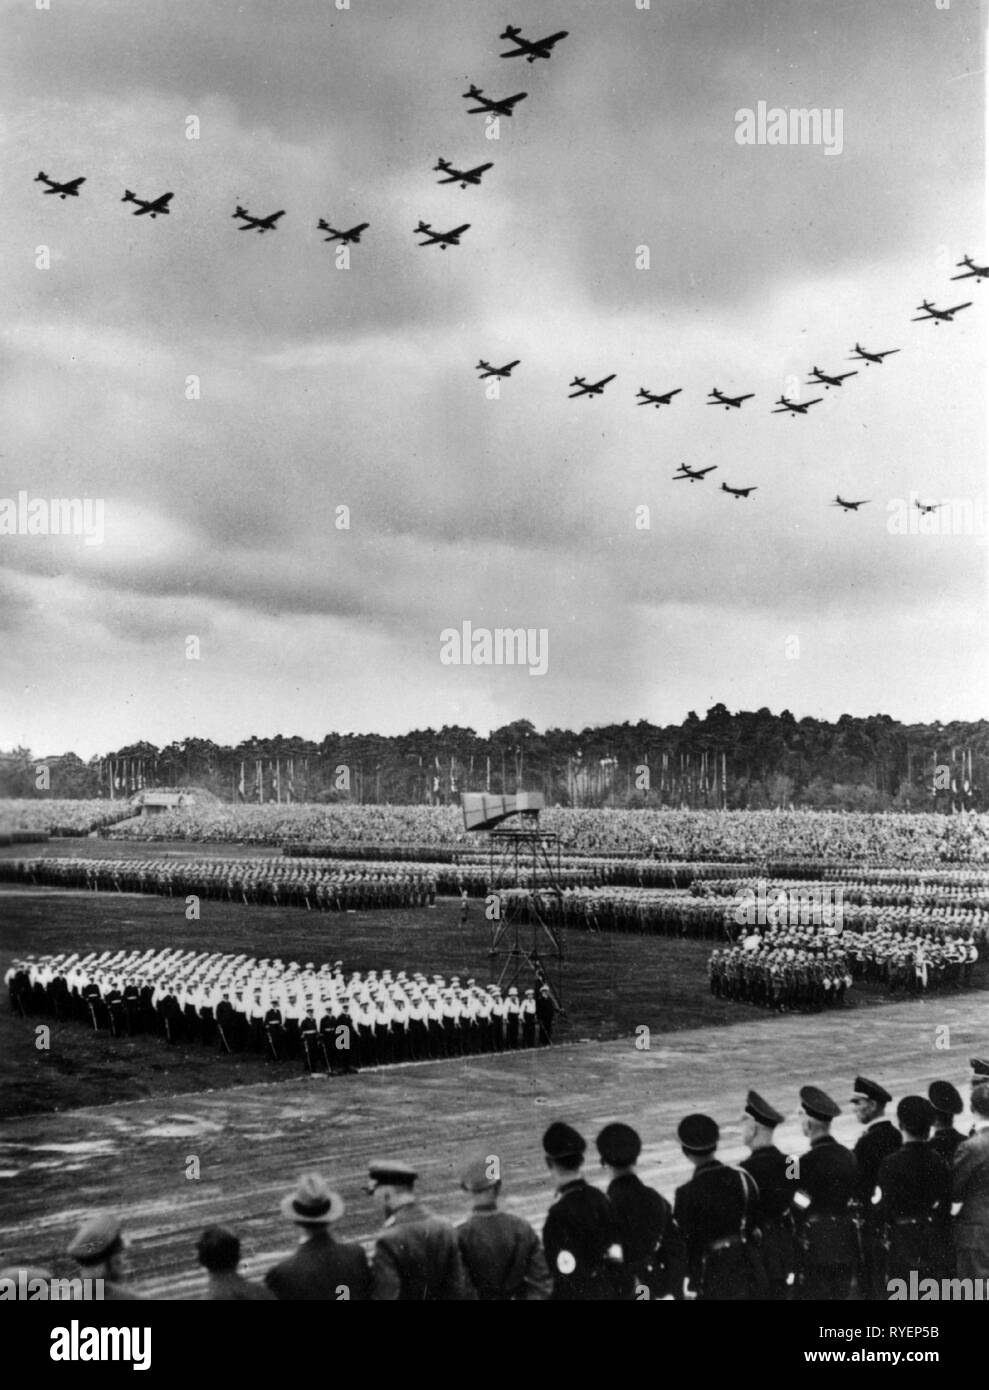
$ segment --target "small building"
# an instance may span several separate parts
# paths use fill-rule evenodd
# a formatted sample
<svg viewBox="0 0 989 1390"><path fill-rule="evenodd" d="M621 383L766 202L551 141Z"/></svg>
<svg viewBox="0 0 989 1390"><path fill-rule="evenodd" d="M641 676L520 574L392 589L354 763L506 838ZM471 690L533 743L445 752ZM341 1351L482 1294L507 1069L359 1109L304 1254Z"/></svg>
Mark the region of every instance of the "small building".
<svg viewBox="0 0 989 1390"><path fill-rule="evenodd" d="M177 809L194 804L196 798L188 793L177 791L153 790L140 793L134 800L136 812L143 816L159 814L163 812Z"/></svg>

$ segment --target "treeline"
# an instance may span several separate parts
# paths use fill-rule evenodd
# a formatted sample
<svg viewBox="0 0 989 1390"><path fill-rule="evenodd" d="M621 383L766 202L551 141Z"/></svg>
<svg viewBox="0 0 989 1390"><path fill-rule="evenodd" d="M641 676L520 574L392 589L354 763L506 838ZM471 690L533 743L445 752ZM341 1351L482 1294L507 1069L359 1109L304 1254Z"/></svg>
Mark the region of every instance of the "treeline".
<svg viewBox="0 0 989 1390"><path fill-rule="evenodd" d="M462 791L513 792L520 788L542 791L550 804L755 809L782 807L866 811L987 809L989 722L904 725L883 714L864 718L842 715L835 723L762 710L733 713L718 703L701 718L691 711L682 724L660 727L644 721L573 731L552 728L540 733L527 720L515 721L483 738L470 728L447 726L394 736L330 733L320 742L294 737L252 738L232 747L192 738L158 748L148 743L131 744L85 762L72 753L39 757L24 747L0 754L0 796L124 798L154 789L203 787L224 801L440 804L456 801Z"/></svg>

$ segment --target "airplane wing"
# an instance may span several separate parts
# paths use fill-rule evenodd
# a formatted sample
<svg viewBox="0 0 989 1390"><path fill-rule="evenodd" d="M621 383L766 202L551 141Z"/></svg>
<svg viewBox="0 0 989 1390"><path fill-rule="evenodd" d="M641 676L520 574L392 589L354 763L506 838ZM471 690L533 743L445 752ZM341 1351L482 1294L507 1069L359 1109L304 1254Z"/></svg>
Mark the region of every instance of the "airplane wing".
<svg viewBox="0 0 989 1390"><path fill-rule="evenodd" d="M463 225L454 229L446 234L447 237L458 237L469 228L471 224L463 224Z"/></svg>
<svg viewBox="0 0 989 1390"><path fill-rule="evenodd" d="M690 480L691 474L684 472L672 476L672 480Z"/></svg>
<svg viewBox="0 0 989 1390"><path fill-rule="evenodd" d="M484 172L493 167L493 163L491 161L480 166L478 166L466 172L465 177L477 175L478 176L482 175Z"/></svg>
<svg viewBox="0 0 989 1390"><path fill-rule="evenodd" d="M617 374L612 374L602 379L597 385L602 386L602 387L607 384L614 380Z"/></svg>
<svg viewBox="0 0 989 1390"><path fill-rule="evenodd" d="M820 403L824 398L815 398L803 404L805 410L815 403Z"/></svg>
<svg viewBox="0 0 989 1390"><path fill-rule="evenodd" d="M770 413L790 413L792 407L781 407L777 409L775 409Z"/></svg>
<svg viewBox="0 0 989 1390"><path fill-rule="evenodd" d="M698 470L701 474L705 474L716 470L717 465L713 465L703 469Z"/></svg>
<svg viewBox="0 0 989 1390"><path fill-rule="evenodd" d="M911 321L924 321L938 317L930 313L925 314L914 317ZM879 356L884 356L889 354L882 354Z"/></svg>
<svg viewBox="0 0 989 1390"><path fill-rule="evenodd" d="M959 280L965 278L970 278L978 273L974 270L968 270L962 274L950 277L951 280Z"/></svg>
<svg viewBox="0 0 989 1390"><path fill-rule="evenodd" d="M950 314L953 314L966 307L970 307L972 303L971 301L958 305L945 311Z"/></svg>
<svg viewBox="0 0 989 1390"><path fill-rule="evenodd" d="M79 177L61 185L61 191L66 192L73 192L77 190L81 184L86 181L84 177Z"/></svg>
<svg viewBox="0 0 989 1390"><path fill-rule="evenodd" d="M456 182L461 178L461 174L451 174L448 176L440 179L436 183L443 184Z"/></svg>

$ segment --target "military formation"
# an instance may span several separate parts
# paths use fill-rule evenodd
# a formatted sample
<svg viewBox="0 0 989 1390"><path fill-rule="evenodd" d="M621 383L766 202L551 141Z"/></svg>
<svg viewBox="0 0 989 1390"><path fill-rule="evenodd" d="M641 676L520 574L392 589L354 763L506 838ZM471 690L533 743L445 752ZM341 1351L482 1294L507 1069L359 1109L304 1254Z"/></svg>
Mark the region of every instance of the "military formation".
<svg viewBox="0 0 989 1390"><path fill-rule="evenodd" d="M256 1053L274 1062L294 1062L313 1075L341 1075L370 1067L543 1046L551 1043L556 1006L547 985L525 989L478 984L474 979L373 970L344 974L342 961L322 965L182 950L34 956L14 961L5 976L11 1008L19 1014L80 1021L116 1039L151 1034L172 1045L201 1044L227 1054Z"/></svg>
<svg viewBox="0 0 989 1390"><path fill-rule="evenodd" d="M708 960L710 991L714 997L760 1005L776 1012L811 1011L843 1007L846 1001L846 991L853 985L845 954L842 950L813 950L804 939L796 937L790 946L769 946L753 949L744 946L716 949Z"/></svg>
<svg viewBox="0 0 989 1390"><path fill-rule="evenodd" d="M719 1159L720 1127L710 1115L694 1112L679 1122L676 1139L692 1173L668 1200L636 1172L643 1142L626 1122L609 1122L596 1136L597 1155L609 1178L606 1191L588 1182L584 1171L588 1142L571 1124L556 1120L543 1133L542 1156L553 1197L539 1235L526 1219L500 1208L504 1171L496 1154L477 1155L461 1172L459 1185L471 1209L457 1226L432 1212L418 1194L418 1171L402 1159L372 1161L363 1191L374 1200L382 1224L368 1251L332 1232L345 1210L345 1200L317 1173L304 1174L278 1207L302 1241L256 1283L240 1274L240 1239L220 1226L205 1229L194 1248L206 1278L203 1299L231 1301L750 1301L887 1300L905 1298L919 1281L951 1282L963 1297L964 1281L989 1280L989 1060L972 1059L970 1110L975 1124L967 1138L954 1124L966 1107L958 1089L945 1079L931 1082L927 1095L905 1095L895 1108L895 1124L885 1113L894 1098L879 1082L856 1076L849 1100L863 1131L851 1150L830 1133L842 1107L818 1086L804 1085L799 1094L802 1129L808 1146L800 1156L786 1155L774 1142L784 1115L753 1089L745 1097L740 1130L748 1154L738 1166ZM86 1220L67 1250L86 1274L103 1280L106 1299L141 1298L127 1282L130 1265L120 1219L106 1211ZM13 1266L0 1273L15 1284L26 1271Z"/></svg>
<svg viewBox="0 0 989 1390"><path fill-rule="evenodd" d="M430 870L407 864L356 865L316 863L271 857L252 859L193 858L178 860L38 857L24 860L0 860L0 880L109 892L131 892L235 901L247 905L292 906L321 911L341 911L380 908L416 908L434 904L437 891L436 875Z"/></svg>

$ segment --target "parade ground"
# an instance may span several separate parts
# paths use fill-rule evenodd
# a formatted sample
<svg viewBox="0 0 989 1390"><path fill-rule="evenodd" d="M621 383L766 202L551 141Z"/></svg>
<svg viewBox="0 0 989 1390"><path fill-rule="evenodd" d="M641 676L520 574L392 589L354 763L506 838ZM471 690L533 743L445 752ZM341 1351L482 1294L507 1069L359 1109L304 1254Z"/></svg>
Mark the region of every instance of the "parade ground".
<svg viewBox="0 0 989 1390"><path fill-rule="evenodd" d="M898 1095L921 1092L939 1076L963 1085L969 1056L985 1052L985 992L976 989L894 1003L878 993L852 989L845 1010L783 1015L711 997L705 984L710 941L582 932L568 934L561 987L567 1009L550 1048L383 1067L344 1077L307 1077L295 1067L193 1046L170 1048L157 1036L115 1040L74 1024L53 1025L49 1049L35 1047L35 1024L3 1007L0 1145L0 1263L29 1262L71 1275L64 1251L76 1227L93 1210L113 1207L126 1221L135 1285L156 1297L196 1298L202 1287L193 1245L205 1225L227 1224L242 1236L246 1273L261 1273L294 1244L296 1233L278 1215L278 1202L302 1171L318 1168L345 1198L342 1235L368 1241L379 1219L362 1186L369 1159L396 1155L418 1167L425 1202L452 1219L467 1212L455 1175L472 1154L497 1155L503 1167L506 1204L540 1226L551 1197L539 1139L551 1120L566 1119L592 1138L608 1120L625 1119L644 1136L643 1175L668 1196L689 1174L674 1134L685 1113L707 1111L722 1125L724 1157L740 1159L739 1122L745 1091L755 1086L786 1114L780 1147L802 1153L796 1093L804 1083L822 1086L845 1107L835 1134L853 1142L857 1126L846 1103L854 1076L864 1070ZM183 899L8 887L0 895L4 926L3 969L19 952L196 947L319 962L343 958L347 969L418 968L490 978L502 962L488 958L489 929L477 900L462 925L456 901L442 898L432 910L322 913L204 901L201 920L187 921Z"/></svg>

